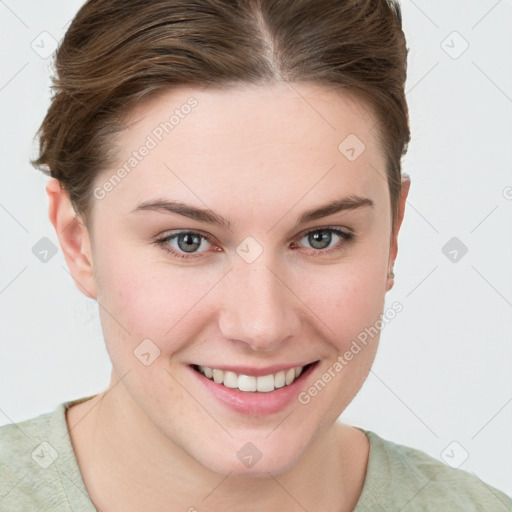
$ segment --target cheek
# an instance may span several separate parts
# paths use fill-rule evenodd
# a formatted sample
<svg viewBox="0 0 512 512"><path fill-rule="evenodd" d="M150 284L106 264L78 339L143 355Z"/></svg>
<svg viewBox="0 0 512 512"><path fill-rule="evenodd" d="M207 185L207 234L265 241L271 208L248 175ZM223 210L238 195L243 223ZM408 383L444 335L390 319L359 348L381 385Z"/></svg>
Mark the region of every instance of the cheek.
<svg viewBox="0 0 512 512"><path fill-rule="evenodd" d="M194 313L198 308L201 300L218 279L215 272L203 272L197 269L166 265L160 256L153 261L142 250L139 256L128 257L125 251L117 250L112 245L101 256L101 269L98 273L98 285L102 323L105 339L110 352L117 357L122 357L123 351L129 357L137 346L145 339L151 339L162 353L168 357L181 348L187 339L185 333L200 323Z"/></svg>
<svg viewBox="0 0 512 512"><path fill-rule="evenodd" d="M345 265L328 267L324 270L317 270L314 279L303 280L305 284L301 285L299 293L325 326L324 334L339 351L345 350L345 346L358 336L362 332L376 323L384 307L387 258L375 258L375 254L370 258L357 258L357 261L349 262Z"/></svg>
<svg viewBox="0 0 512 512"><path fill-rule="evenodd" d="M317 380L299 396L299 403L318 411L326 428L344 410L360 389L367 377L375 357L380 336L381 318L385 298L383 273L387 265L373 259L373 266L368 267L364 264L347 266L347 272L341 271L337 274L318 276L313 280L316 284L301 288L303 293L310 297L305 301L316 314L315 326L322 330L320 334L329 348L324 354L325 359Z"/></svg>
<svg viewBox="0 0 512 512"><path fill-rule="evenodd" d="M169 356L181 349L215 316L215 312L222 304L222 300L211 301L220 289L211 293L226 270L209 266L180 266L166 262L164 257L151 251L131 249L127 251L122 244L111 241L98 247L106 247L98 256L97 282L102 312L102 324L107 345L113 356L122 357L123 352L132 355L134 349L145 339L151 339L164 355ZM383 237L369 236L363 247L339 263L311 265L295 268L285 279L301 300L314 314L310 319L314 329L340 351L365 329L375 323L383 309L388 247ZM288 306L294 309L304 307L292 300Z"/></svg>

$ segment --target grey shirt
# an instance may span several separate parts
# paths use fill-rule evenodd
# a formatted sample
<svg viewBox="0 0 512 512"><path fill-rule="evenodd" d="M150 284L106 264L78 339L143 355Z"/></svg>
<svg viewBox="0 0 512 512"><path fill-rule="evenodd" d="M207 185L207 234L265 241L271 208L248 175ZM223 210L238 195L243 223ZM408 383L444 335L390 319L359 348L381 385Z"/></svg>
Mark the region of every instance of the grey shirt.
<svg viewBox="0 0 512 512"><path fill-rule="evenodd" d="M89 396L59 404L54 411L21 422L0 427L0 512L44 511L53 512L97 512L85 487L71 442L65 416L66 408L93 397ZM479 511L512 512L512 499L502 492L488 485L473 475L461 469L454 469L421 451L383 439L373 432L360 429L369 439L370 447L368 465L363 489L354 512L397 511L405 512L422 511Z"/></svg>

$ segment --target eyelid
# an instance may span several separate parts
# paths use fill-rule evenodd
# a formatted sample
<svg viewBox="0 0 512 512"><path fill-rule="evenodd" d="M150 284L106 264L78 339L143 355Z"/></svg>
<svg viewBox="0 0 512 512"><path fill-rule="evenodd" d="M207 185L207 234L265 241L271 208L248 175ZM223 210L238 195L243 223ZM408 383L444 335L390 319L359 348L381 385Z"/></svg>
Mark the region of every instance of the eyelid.
<svg viewBox="0 0 512 512"><path fill-rule="evenodd" d="M211 243L212 243L215 237L209 233L196 229L177 229L175 230L171 230L163 233L155 237L155 241L165 239L182 234L190 234L199 235L204 238Z"/></svg>
<svg viewBox="0 0 512 512"><path fill-rule="evenodd" d="M169 246L168 242L169 238L177 236L181 234L189 234L198 235L203 238L211 244L215 245L213 236L201 230L193 229L179 229L169 231L157 236L153 242L159 245L164 250L180 259L193 259L201 256L208 251L191 253L180 252ZM356 236L354 230L348 227L342 226L324 226L309 228L304 230L295 236L290 242L294 242L299 241L306 236L311 233L319 232L324 230L333 232L343 239L343 246L348 243L353 242ZM337 245L328 249L308 249L312 251L314 256L320 256L329 254L343 249ZM342 233L347 236L343 237Z"/></svg>
<svg viewBox="0 0 512 512"><path fill-rule="evenodd" d="M325 249L314 249L306 248L309 252L311 257L327 257L335 253L341 252L349 244L353 243L356 239L356 235L353 229L340 226L325 226L321 227L313 228L308 229L297 236L295 239L299 241L311 233L326 231L329 231L340 237L343 240L333 247Z"/></svg>
<svg viewBox="0 0 512 512"><path fill-rule="evenodd" d="M349 234L355 235L355 231L349 227L336 225L328 225L324 226L316 227L312 228L308 228L304 230L293 238L292 241L303 237L310 233L325 230L336 230L343 231Z"/></svg>
<svg viewBox="0 0 512 512"><path fill-rule="evenodd" d="M181 259L191 259L199 257L203 254L202 252L196 253L190 253L180 252L170 246L168 242L171 237L175 237L181 234L187 234L198 235L206 240L209 244L214 244L214 237L208 233L194 229L179 229L169 231L157 236L153 243L161 246L163 250L176 256Z"/></svg>

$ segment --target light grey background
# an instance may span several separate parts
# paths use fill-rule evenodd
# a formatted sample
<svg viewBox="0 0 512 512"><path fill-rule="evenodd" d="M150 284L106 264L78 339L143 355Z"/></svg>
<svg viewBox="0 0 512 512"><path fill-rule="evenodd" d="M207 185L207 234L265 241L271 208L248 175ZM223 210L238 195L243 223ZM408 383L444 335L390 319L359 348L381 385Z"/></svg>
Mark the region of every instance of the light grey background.
<svg viewBox="0 0 512 512"><path fill-rule="evenodd" d="M510 170L512 159L512 78L510 52L512 45L512 2L491 0L424 1L402 2L404 29L410 50L407 91L411 120L412 140L403 167L413 180L400 240L395 287L388 295L387 306L398 300L404 309L382 332L381 343L373 370L358 396L342 416L345 421L374 431L388 440L412 446L473 473L512 496L512 278L512 176ZM63 0L47 2L0 0L2 62L0 79L1 125L1 170L0 213L2 237L0 293L2 356L0 360L0 424L19 421L53 410L58 403L101 391L108 386L110 364L103 342L96 302L80 294L70 276L47 213L46 178L27 163L35 153L34 135L49 105L49 80L52 39L60 40L82 1ZM42 237L48 237L58 248L58 253L44 264L31 251ZM454 236L469 249L465 255L456 247L458 261L452 262L441 249Z"/></svg>

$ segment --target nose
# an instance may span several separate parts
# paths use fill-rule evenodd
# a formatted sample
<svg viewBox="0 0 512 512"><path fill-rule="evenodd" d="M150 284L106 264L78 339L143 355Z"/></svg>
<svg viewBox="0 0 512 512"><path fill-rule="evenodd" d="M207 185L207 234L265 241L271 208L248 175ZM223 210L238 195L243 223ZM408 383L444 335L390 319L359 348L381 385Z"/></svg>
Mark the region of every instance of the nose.
<svg viewBox="0 0 512 512"><path fill-rule="evenodd" d="M293 283L289 283L291 274L287 272L273 260L262 255L255 262L247 263L242 260L236 261L233 269L227 277L222 289L220 321L219 327L225 339L235 340L246 344L255 351L262 351L266 352L277 351L283 343L296 337L300 331L300 319L298 307L301 303L293 291Z"/></svg>

